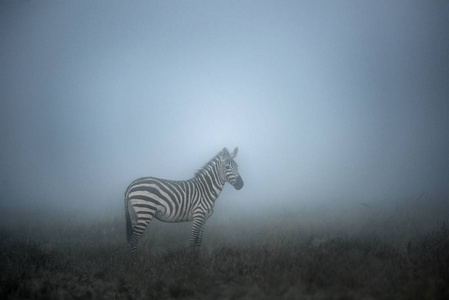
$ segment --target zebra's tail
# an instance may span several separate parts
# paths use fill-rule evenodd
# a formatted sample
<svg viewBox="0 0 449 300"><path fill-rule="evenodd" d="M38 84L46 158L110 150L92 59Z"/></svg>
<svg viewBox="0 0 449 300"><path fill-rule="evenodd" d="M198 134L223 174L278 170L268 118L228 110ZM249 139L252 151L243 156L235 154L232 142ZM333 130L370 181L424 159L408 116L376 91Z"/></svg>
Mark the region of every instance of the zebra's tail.
<svg viewBox="0 0 449 300"><path fill-rule="evenodd" d="M133 230L131 220L129 213L129 209L128 204L129 204L128 193L128 189L125 194L125 200L124 198L125 206L125 212L126 224L126 228L127 240L129 244L131 241L132 234Z"/></svg>

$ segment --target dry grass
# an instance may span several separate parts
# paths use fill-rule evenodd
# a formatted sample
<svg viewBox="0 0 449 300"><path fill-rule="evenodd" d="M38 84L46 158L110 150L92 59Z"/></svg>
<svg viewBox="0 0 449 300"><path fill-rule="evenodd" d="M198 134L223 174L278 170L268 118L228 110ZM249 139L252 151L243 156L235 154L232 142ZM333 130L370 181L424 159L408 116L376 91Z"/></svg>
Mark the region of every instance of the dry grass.
<svg viewBox="0 0 449 300"><path fill-rule="evenodd" d="M430 231L401 241L380 235L340 234L346 230L330 224L326 227L301 228L285 220L274 227L258 226L254 222L242 228L242 224L213 223L207 230L203 247L194 250L185 247L190 229L189 225L154 224L142 241L136 258L130 257L125 240L124 221L120 219L97 222L48 224L37 227L4 225L0 232L0 299L167 299L180 298L205 299L449 299L449 231L446 225L440 224Z"/></svg>

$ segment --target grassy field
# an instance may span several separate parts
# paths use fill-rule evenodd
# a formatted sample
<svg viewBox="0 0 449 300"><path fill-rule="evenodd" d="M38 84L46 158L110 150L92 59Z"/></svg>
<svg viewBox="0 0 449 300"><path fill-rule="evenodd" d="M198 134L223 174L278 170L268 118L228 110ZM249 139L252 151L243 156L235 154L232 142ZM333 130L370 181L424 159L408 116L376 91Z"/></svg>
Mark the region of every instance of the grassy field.
<svg viewBox="0 0 449 300"><path fill-rule="evenodd" d="M313 224L304 219L299 220L291 215L280 216L267 216L264 223L262 219L246 220L210 220L206 229L202 248L192 249L187 247L191 223L173 224L154 222L144 236L136 256L131 258L125 239L124 220L118 217L94 221L46 221L38 225L4 223L0 230L0 299L171 299L178 298L201 299L449 299L449 228L442 222L432 224L431 228L420 231L397 226L391 222L368 220L350 223L340 219L328 220L321 224Z"/></svg>

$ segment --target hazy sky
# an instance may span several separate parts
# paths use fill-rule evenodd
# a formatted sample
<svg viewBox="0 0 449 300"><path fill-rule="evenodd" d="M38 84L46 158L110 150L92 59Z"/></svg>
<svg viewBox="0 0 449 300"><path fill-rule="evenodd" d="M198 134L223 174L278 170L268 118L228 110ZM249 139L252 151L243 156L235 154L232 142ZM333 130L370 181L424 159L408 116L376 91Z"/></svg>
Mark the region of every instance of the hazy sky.
<svg viewBox="0 0 449 300"><path fill-rule="evenodd" d="M219 200L249 210L257 204L289 208L292 202L311 203L318 201L336 204L344 201L365 202L415 198L425 191L427 197L449 200L449 1L391 1L1 1L0 6L0 207L43 210L49 205L58 210L122 208L123 194L128 184L137 177L152 176L173 179L188 179L221 149L239 147L237 162L246 186L239 192L227 186Z"/></svg>

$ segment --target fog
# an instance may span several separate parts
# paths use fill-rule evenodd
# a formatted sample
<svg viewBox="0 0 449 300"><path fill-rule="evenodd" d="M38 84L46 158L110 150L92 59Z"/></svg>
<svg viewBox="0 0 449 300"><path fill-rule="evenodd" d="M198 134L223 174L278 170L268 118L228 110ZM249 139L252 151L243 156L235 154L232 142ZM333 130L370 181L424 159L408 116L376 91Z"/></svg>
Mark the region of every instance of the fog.
<svg viewBox="0 0 449 300"><path fill-rule="evenodd" d="M240 218L260 216L272 212L293 214L314 207L328 211L344 208L357 215L359 208L408 207L434 212L449 211L449 3L445 1L64 1L3 1L0 5L0 178L1 210L10 218L54 218L58 213L99 218L123 214L123 194L129 183L138 177L149 176L180 180L189 178L223 148L240 147L236 161L246 186L238 192L228 184L217 201L214 218L225 218L234 213Z"/></svg>

